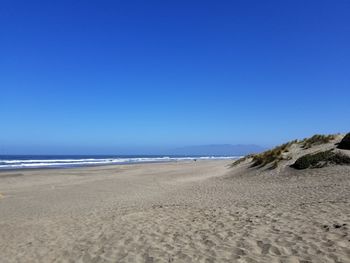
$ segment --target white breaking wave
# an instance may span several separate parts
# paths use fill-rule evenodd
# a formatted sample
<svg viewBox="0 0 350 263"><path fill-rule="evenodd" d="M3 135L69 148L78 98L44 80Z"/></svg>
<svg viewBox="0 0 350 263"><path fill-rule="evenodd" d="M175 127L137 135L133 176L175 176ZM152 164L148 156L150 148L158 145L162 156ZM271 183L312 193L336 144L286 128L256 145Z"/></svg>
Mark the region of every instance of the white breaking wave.
<svg viewBox="0 0 350 263"><path fill-rule="evenodd" d="M240 156L224 156L220 157L214 156L204 156L202 157L145 157L123 158L104 158L98 159L94 158L82 159L44 159L22 160L0 160L0 169L8 169L31 168L56 167L83 166L103 165L112 164L119 164L136 163L159 162L181 161L190 160L215 160L236 159Z"/></svg>

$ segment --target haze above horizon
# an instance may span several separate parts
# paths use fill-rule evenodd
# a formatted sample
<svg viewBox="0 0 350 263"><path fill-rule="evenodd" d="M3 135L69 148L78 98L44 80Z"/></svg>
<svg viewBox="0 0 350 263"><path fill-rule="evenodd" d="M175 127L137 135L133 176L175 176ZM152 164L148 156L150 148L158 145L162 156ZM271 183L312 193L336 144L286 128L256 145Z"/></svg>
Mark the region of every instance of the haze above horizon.
<svg viewBox="0 0 350 263"><path fill-rule="evenodd" d="M253 144L269 146L318 133L349 132L350 62L350 1L294 1L121 1L12 1L4 0L0 9L0 109L1 117L0 140L0 154L43 153L109 154L151 152L191 145L226 144Z"/></svg>

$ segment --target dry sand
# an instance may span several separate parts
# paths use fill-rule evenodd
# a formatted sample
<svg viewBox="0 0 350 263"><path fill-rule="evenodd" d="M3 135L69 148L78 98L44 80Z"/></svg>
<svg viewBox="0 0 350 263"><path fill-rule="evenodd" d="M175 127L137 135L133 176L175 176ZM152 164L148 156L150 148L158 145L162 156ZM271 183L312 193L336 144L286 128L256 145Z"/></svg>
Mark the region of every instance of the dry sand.
<svg viewBox="0 0 350 263"><path fill-rule="evenodd" d="M285 167L277 172L248 169L245 165L235 168L228 168L229 161L190 161L173 163L126 165L68 169L0 172L0 262L304 262L350 262L350 166L344 166L298 171Z"/></svg>

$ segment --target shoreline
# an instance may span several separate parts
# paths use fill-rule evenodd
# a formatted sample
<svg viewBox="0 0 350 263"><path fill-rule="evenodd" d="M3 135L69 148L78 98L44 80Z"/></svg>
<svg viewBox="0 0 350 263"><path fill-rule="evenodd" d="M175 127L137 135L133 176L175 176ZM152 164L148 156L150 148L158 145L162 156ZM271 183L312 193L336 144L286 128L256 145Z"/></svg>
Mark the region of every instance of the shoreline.
<svg viewBox="0 0 350 263"><path fill-rule="evenodd" d="M234 159L204 159L200 160L200 159L193 160L187 159L189 160L180 160L158 161L132 162L118 163L104 164L82 165L70 165L66 166L50 167L39 167L27 168L29 167L21 168L0 168L0 177L2 173L26 171L42 171L49 170L47 171L56 170L66 170L75 169L73 170L80 169L90 168L103 167L109 167L113 168L114 167L116 168L122 166L142 165L153 164L158 164L177 163L200 162L204 162L227 161L232 162L236 160L236 159L232 158Z"/></svg>
<svg viewBox="0 0 350 263"><path fill-rule="evenodd" d="M112 157L108 158L96 157L90 156L90 158L74 158L66 159L68 158L56 159L47 159L47 158L56 156L47 156L46 159L6 159L0 160L0 171L22 170L43 169L59 169L93 167L112 165L146 164L147 163L164 163L171 162L192 161L215 160L229 160L233 161L241 157L239 156L166 156L140 157Z"/></svg>

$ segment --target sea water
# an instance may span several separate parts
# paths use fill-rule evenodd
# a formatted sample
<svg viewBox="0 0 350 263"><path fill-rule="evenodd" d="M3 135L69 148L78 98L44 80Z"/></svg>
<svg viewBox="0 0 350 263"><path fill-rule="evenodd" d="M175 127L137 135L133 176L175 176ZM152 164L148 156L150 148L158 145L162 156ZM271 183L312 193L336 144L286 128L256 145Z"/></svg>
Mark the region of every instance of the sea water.
<svg viewBox="0 0 350 263"><path fill-rule="evenodd" d="M220 160L231 159L233 160L239 158L239 156L176 156L154 155L119 155L121 156L105 155L0 155L0 169L17 169L40 168L58 168L71 167L94 166L100 165L123 164L158 162L171 162L189 160L189 161L202 160Z"/></svg>

